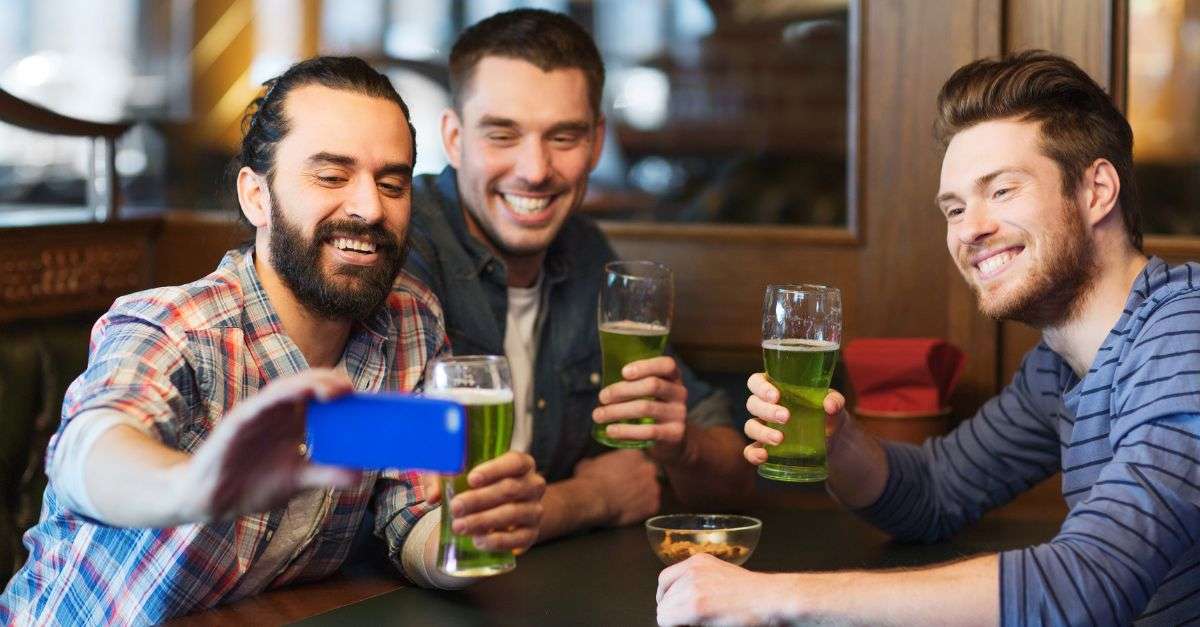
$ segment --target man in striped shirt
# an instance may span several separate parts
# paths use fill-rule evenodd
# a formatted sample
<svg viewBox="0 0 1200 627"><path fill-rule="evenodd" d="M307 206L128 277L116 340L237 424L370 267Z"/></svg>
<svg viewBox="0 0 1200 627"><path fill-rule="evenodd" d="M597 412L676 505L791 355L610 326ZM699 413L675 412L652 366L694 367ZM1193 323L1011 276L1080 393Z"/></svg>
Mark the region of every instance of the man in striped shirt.
<svg viewBox="0 0 1200 627"><path fill-rule="evenodd" d="M434 569L438 533L427 522L432 503L411 472L358 472L309 464L302 455L305 401L359 391L414 390L429 360L448 349L440 308L426 287L402 273L415 146L406 106L386 78L358 59L322 57L299 63L269 83L246 127L237 179L238 204L256 231L253 246L229 252L214 273L187 285L154 289L119 299L93 329L88 369L67 390L60 427L47 452L48 485L40 521L24 538L31 556L0 597L0 624L147 624L258 593L272 587L326 576L341 565L368 510L396 565L409 578L424 585L462 585ZM457 530L492 550L525 549L537 535L544 485L527 454L509 453L471 471L471 489L455 498Z"/></svg>
<svg viewBox="0 0 1200 627"><path fill-rule="evenodd" d="M659 621L664 624L789 620L861 624L1180 625L1200 618L1200 290L1200 264L1170 265L1144 255L1132 176L1132 131L1102 89L1069 60L1034 51L998 60L979 60L958 70L941 90L936 129L946 148L937 203L947 220L947 245L955 263L990 317L1026 322L1042 331L1042 342L1028 354L1012 383L951 433L916 446L880 441L858 429L835 391L824 400L830 423L828 489L838 500L899 539L933 543L1060 470L1069 514L1057 536L1046 544L913 571L757 574L701 556L664 570L659 582ZM780 433L768 425L787 420L776 391L760 373L751 377L747 434L757 441L744 454L753 464L765 461L764 445L778 443Z"/></svg>

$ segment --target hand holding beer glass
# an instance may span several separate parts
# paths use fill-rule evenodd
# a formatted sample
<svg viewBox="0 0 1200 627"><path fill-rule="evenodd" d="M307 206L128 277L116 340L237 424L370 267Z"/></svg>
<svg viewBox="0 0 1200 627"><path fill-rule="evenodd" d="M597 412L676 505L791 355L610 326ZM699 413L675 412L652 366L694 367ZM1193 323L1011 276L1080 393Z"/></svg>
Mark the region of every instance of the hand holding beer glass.
<svg viewBox="0 0 1200 627"><path fill-rule="evenodd" d="M767 378L779 391L779 404L788 410L789 418L784 425L765 424L782 432L783 438L779 444L765 446L769 458L758 469L759 475L771 479L790 482L820 482L827 478L824 404L840 346L842 322L840 292L836 288L814 285L773 285L768 287L764 298L762 347Z"/></svg>
<svg viewBox="0 0 1200 627"><path fill-rule="evenodd" d="M454 496L468 489L467 478L469 471L482 463L503 455L510 448L514 419L514 411L510 369L504 356L464 356L441 358L432 363L424 394L429 397L451 400L463 405L467 416L467 446L466 467L458 475L446 475L441 478L442 495L440 537L437 565L440 570L453 576L474 577L499 574L515 568L515 558L512 551L486 551L476 548L471 536L455 534L452 530L453 520L450 503Z"/></svg>
<svg viewBox="0 0 1200 627"><path fill-rule="evenodd" d="M673 278L671 270L662 264L646 261L612 262L605 266L605 276L599 299L598 316L599 334L602 353L603 387L623 381L622 370L628 363L660 356L665 349L673 312ZM654 443L649 440L623 440L611 438L606 434L607 424L596 424L593 428L593 436L598 442L614 448L648 448ZM625 424L654 424L654 418L645 417L619 421Z"/></svg>

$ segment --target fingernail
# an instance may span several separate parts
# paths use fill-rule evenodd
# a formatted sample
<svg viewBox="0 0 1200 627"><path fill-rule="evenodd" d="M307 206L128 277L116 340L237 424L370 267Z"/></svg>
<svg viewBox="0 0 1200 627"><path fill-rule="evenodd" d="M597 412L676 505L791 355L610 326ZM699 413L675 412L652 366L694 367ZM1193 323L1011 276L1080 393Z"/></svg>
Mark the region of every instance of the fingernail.
<svg viewBox="0 0 1200 627"><path fill-rule="evenodd" d="M780 435L772 436L771 440L774 445L778 445L783 441L783 437L781 433Z"/></svg>
<svg viewBox="0 0 1200 627"><path fill-rule="evenodd" d="M459 521L454 521L452 524L452 531L456 534L460 534L465 530L465 525Z"/></svg>
<svg viewBox="0 0 1200 627"><path fill-rule="evenodd" d="M774 416L776 419L783 420L787 418L788 414L786 410L782 409L779 409L774 412Z"/></svg>

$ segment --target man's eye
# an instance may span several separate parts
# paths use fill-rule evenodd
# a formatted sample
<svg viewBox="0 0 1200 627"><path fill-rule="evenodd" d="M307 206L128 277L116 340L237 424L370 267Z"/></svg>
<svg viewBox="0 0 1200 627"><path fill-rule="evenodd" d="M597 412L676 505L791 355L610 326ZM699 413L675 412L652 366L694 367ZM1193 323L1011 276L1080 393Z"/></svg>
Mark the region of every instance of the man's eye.
<svg viewBox="0 0 1200 627"><path fill-rule="evenodd" d="M486 137L491 141L496 142L510 142L515 140L517 136L510 134L502 134L499 133L495 134L491 134Z"/></svg>
<svg viewBox="0 0 1200 627"><path fill-rule="evenodd" d="M347 182L345 178L336 176L317 176L319 181L324 184L334 185Z"/></svg>
<svg viewBox="0 0 1200 627"><path fill-rule="evenodd" d="M379 188L387 195L391 197L401 197L405 194L407 190L405 186L401 185L383 183L379 183Z"/></svg>
<svg viewBox="0 0 1200 627"><path fill-rule="evenodd" d="M952 218L961 215L964 209L960 207L956 207L950 209L946 211L946 218Z"/></svg>
<svg viewBox="0 0 1200 627"><path fill-rule="evenodd" d="M1009 194L1013 190L1010 188L1002 188L995 191L992 198L998 199Z"/></svg>
<svg viewBox="0 0 1200 627"><path fill-rule="evenodd" d="M552 138L552 141L557 144L564 145L573 145L579 141L579 136L575 135L557 135Z"/></svg>

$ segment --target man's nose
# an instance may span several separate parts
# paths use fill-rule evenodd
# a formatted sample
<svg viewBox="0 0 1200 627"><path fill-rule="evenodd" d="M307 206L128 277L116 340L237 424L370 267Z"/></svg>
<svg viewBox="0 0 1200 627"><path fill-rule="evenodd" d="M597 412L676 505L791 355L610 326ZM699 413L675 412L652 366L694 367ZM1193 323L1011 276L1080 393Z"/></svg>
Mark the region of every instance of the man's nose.
<svg viewBox="0 0 1200 627"><path fill-rule="evenodd" d="M995 233L999 227L997 223L982 203L976 203L965 208L962 218L956 226L956 236L962 244L979 244Z"/></svg>
<svg viewBox="0 0 1200 627"><path fill-rule="evenodd" d="M358 218L367 223L375 223L381 221L383 217L383 204L380 191L374 180L364 177L364 179L357 182L354 186L351 194L344 205L344 209L347 215Z"/></svg>
<svg viewBox="0 0 1200 627"><path fill-rule="evenodd" d="M548 179L551 173L550 152L539 138L531 138L523 144L519 155L514 173L527 184L532 187L540 185Z"/></svg>

